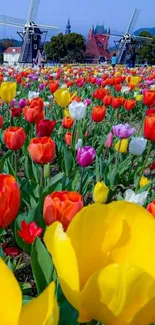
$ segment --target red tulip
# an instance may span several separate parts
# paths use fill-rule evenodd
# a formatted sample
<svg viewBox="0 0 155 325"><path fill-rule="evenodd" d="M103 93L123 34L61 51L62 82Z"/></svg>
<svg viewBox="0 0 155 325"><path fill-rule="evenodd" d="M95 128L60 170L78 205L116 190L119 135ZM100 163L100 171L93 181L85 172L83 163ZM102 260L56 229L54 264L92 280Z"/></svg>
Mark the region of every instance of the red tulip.
<svg viewBox="0 0 155 325"><path fill-rule="evenodd" d="M43 110L44 106L44 102L42 98L38 97L36 98L34 98L31 102L30 107L34 108L34 107L38 106L40 110L40 112Z"/></svg>
<svg viewBox="0 0 155 325"><path fill-rule="evenodd" d="M10 112L13 118L14 117L20 117L22 113L22 108L19 107L19 108L12 107L10 110Z"/></svg>
<svg viewBox="0 0 155 325"><path fill-rule="evenodd" d="M50 84L50 92L52 93L56 92L56 91L59 87L59 83L57 82L53 82L51 83Z"/></svg>
<svg viewBox="0 0 155 325"><path fill-rule="evenodd" d="M155 170L155 161L153 161L150 166L150 170Z"/></svg>
<svg viewBox="0 0 155 325"><path fill-rule="evenodd" d="M0 228L4 228L8 226L15 218L17 216L20 204L20 191L17 183L16 182L14 177L10 175L0 174Z"/></svg>
<svg viewBox="0 0 155 325"><path fill-rule="evenodd" d="M148 204L147 209L153 216L155 219L155 200L153 201L152 202Z"/></svg>
<svg viewBox="0 0 155 325"><path fill-rule="evenodd" d="M132 99L127 99L129 100L126 100L124 104L124 108L127 110L133 110L136 105L136 100Z"/></svg>
<svg viewBox="0 0 155 325"><path fill-rule="evenodd" d="M107 90L106 89L98 88L99 89L95 90L92 96L96 99L101 100L103 100L104 96L107 94Z"/></svg>
<svg viewBox="0 0 155 325"><path fill-rule="evenodd" d="M38 124L36 126L37 132L37 136L39 137L50 136L53 131L56 124L56 121L54 120L43 119L45 120L40 120Z"/></svg>
<svg viewBox="0 0 155 325"><path fill-rule="evenodd" d="M155 99L155 92L153 91L146 91L144 94L144 96L143 101L146 106L150 106L154 103Z"/></svg>
<svg viewBox="0 0 155 325"><path fill-rule="evenodd" d="M2 128L3 124L3 118L1 114L0 116L0 130Z"/></svg>
<svg viewBox="0 0 155 325"><path fill-rule="evenodd" d="M122 105L122 98L120 97L115 97L112 99L112 103L111 104L114 109L120 108Z"/></svg>
<svg viewBox="0 0 155 325"><path fill-rule="evenodd" d="M49 137L44 137L40 138L35 138L31 139L30 144L28 147L28 151L32 159L35 163L43 165L44 164L46 164L52 161L52 160L55 156L55 142Z"/></svg>
<svg viewBox="0 0 155 325"><path fill-rule="evenodd" d="M51 225L53 222L58 221L62 223L65 230L66 230L69 224L73 218L83 207L83 201L82 196L78 193L76 192L63 191L59 192L54 192L46 197L44 203L43 214L44 220L47 225Z"/></svg>
<svg viewBox="0 0 155 325"><path fill-rule="evenodd" d="M112 99L113 99L111 95L106 95L103 99L103 103L106 107L107 106L111 105Z"/></svg>
<svg viewBox="0 0 155 325"><path fill-rule="evenodd" d="M21 127L10 127L4 131L4 141L9 150L19 150L23 145L26 139L26 135L24 129Z"/></svg>
<svg viewBox="0 0 155 325"><path fill-rule="evenodd" d="M21 230L18 230L18 234L20 238L21 237L25 243L30 244L32 244L34 242L35 238L40 236L42 234L43 230L42 228L38 227L36 223L34 222L27 223L27 222L23 220L21 223Z"/></svg>
<svg viewBox="0 0 155 325"><path fill-rule="evenodd" d="M100 122L103 121L104 118L106 113L106 108L103 106L96 106L93 108L92 115L92 120L96 122Z"/></svg>
<svg viewBox="0 0 155 325"><path fill-rule="evenodd" d="M151 141L155 142L155 114L147 116L146 117L144 121L144 134L145 138Z"/></svg>

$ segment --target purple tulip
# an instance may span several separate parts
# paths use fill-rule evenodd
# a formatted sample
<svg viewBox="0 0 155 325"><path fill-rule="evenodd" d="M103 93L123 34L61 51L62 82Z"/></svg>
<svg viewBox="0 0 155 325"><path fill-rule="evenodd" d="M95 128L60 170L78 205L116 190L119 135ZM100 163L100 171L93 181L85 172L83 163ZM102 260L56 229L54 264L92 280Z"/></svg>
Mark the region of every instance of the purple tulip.
<svg viewBox="0 0 155 325"><path fill-rule="evenodd" d="M86 146L82 148L80 148L78 149L77 154L77 158L76 158L79 165L83 166L81 167L86 167L92 164L96 154L96 152L94 148L90 146Z"/></svg>
<svg viewBox="0 0 155 325"><path fill-rule="evenodd" d="M115 126L112 127L113 134L118 137L122 139L124 138L128 138L136 132L135 128L130 128L129 124L125 123L127 124L119 124Z"/></svg>
<svg viewBox="0 0 155 325"><path fill-rule="evenodd" d="M27 83L26 84L26 88L30 88L30 82L29 82Z"/></svg>
<svg viewBox="0 0 155 325"><path fill-rule="evenodd" d="M106 148L110 148L112 146L113 140L113 134L111 131L108 135L104 145Z"/></svg>
<svg viewBox="0 0 155 325"><path fill-rule="evenodd" d="M101 85L102 79L97 78L96 81L96 83L99 87Z"/></svg>
<svg viewBox="0 0 155 325"><path fill-rule="evenodd" d="M40 84L39 85L39 89L40 91L44 89L44 84L42 83Z"/></svg>
<svg viewBox="0 0 155 325"><path fill-rule="evenodd" d="M84 100L84 104L88 106L92 105L91 104L91 99L88 99L88 98Z"/></svg>
<svg viewBox="0 0 155 325"><path fill-rule="evenodd" d="M11 102L11 105L13 108L16 104L16 100L14 98Z"/></svg>
<svg viewBox="0 0 155 325"><path fill-rule="evenodd" d="M20 108L24 108L26 105L26 100L23 98L21 98L18 103L18 105Z"/></svg>

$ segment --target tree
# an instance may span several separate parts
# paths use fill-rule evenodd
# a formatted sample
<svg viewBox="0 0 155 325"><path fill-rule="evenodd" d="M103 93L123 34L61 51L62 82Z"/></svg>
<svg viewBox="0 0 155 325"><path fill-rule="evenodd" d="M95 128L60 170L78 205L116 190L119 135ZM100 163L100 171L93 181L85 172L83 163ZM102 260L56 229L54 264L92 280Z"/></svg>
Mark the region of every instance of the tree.
<svg viewBox="0 0 155 325"><path fill-rule="evenodd" d="M138 52L139 57L139 61L142 63L146 61L151 65L155 64L155 37L151 35L148 31L142 31L140 34L140 36L145 37L152 38L152 42L147 44L147 43L141 46L141 47Z"/></svg>
<svg viewBox="0 0 155 325"><path fill-rule="evenodd" d="M61 33L56 36L52 37L50 42L46 44L46 48L47 58L50 60L58 62L63 60L63 61L67 63L76 62L83 62L85 48L85 41L84 37L80 34L73 33L66 35L64 35Z"/></svg>

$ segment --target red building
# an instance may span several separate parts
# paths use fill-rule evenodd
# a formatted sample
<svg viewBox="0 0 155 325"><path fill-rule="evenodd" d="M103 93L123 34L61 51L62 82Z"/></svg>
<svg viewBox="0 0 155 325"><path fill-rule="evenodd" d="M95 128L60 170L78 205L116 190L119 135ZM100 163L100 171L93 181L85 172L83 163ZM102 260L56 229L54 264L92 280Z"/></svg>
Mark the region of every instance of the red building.
<svg viewBox="0 0 155 325"><path fill-rule="evenodd" d="M111 56L109 51L108 50L108 44L110 32L110 29L106 30L104 27L104 26L97 25L95 29L94 28L94 27L91 28L88 35L88 41L86 45L85 60L85 61L89 63L93 63L104 62L105 60L109 60Z"/></svg>

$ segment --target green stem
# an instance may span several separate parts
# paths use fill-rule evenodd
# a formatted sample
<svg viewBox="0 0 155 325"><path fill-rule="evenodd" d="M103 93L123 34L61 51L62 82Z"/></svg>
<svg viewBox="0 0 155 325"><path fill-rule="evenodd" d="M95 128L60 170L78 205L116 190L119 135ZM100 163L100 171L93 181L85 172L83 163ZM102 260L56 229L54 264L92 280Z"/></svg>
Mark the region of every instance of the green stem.
<svg viewBox="0 0 155 325"><path fill-rule="evenodd" d="M147 165L148 158L149 158L152 147L152 143L150 142L149 142L147 154L145 160L143 164L143 166L141 170L137 186L135 191L138 191L140 183L141 178L145 169Z"/></svg>
<svg viewBox="0 0 155 325"><path fill-rule="evenodd" d="M80 187L79 192L82 193L82 192L83 178L85 169L86 168L82 167L81 178L80 183Z"/></svg>
<svg viewBox="0 0 155 325"><path fill-rule="evenodd" d="M42 192L44 185L44 165L41 165L40 178L40 191L42 194Z"/></svg>
<svg viewBox="0 0 155 325"><path fill-rule="evenodd" d="M117 170L118 168L119 157L121 145L122 139L120 139L118 150L116 157L116 160Z"/></svg>
<svg viewBox="0 0 155 325"><path fill-rule="evenodd" d="M143 116L142 118L139 129L137 135L138 136L140 136L141 130L144 123L144 121Z"/></svg>
<svg viewBox="0 0 155 325"><path fill-rule="evenodd" d="M18 162L17 153L18 152L14 151L14 162L15 174L15 178L17 181L17 176L18 166Z"/></svg>
<svg viewBox="0 0 155 325"><path fill-rule="evenodd" d="M129 174L128 172L129 178L132 170L133 164L135 158L134 154L131 159L130 163Z"/></svg>

